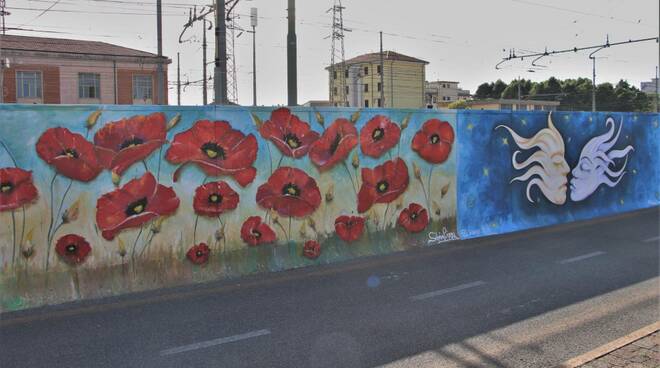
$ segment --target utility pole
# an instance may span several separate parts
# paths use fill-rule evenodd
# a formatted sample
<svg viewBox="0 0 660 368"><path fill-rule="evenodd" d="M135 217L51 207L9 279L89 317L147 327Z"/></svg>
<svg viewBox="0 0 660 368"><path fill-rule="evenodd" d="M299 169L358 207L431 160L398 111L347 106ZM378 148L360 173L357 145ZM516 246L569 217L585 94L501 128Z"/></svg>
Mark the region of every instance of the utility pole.
<svg viewBox="0 0 660 368"><path fill-rule="evenodd" d="M202 40L203 58L202 69L203 75L202 80L203 78L203 105L207 106L208 102L208 89L207 66L207 28L206 24L207 20L203 17L203 42ZM210 25L212 26L212 22Z"/></svg>
<svg viewBox="0 0 660 368"><path fill-rule="evenodd" d="M295 0L288 0L288 24L287 47L287 74L288 96L288 106L297 106L297 41L295 27Z"/></svg>
<svg viewBox="0 0 660 368"><path fill-rule="evenodd" d="M384 88L385 90L384 83L384 63L383 42L383 33L384 32L380 31L380 83L381 81L380 95L381 107L385 107Z"/></svg>
<svg viewBox="0 0 660 368"><path fill-rule="evenodd" d="M215 98L214 103L223 105L227 103L227 67L226 50L227 52L226 35L225 4L223 0L216 0L215 13L216 11L215 34L216 47L215 54L214 81L214 90Z"/></svg>
<svg viewBox="0 0 660 368"><path fill-rule="evenodd" d="M158 51L157 78L156 76L157 81L158 99L157 104L161 104L161 105L165 103L165 94L163 70L162 60L163 56L162 35L162 0L157 0L157 47Z"/></svg>
<svg viewBox="0 0 660 368"><path fill-rule="evenodd" d="M5 16L10 15L12 14L6 10L6 0L0 0L0 11L2 30L2 34L5 35L6 31Z"/></svg>
<svg viewBox="0 0 660 368"><path fill-rule="evenodd" d="M517 98L520 104L521 96L521 78L522 77L518 76L518 80L517 87L518 98Z"/></svg>
<svg viewBox="0 0 660 368"><path fill-rule="evenodd" d="M233 13L233 6L226 12L226 20L228 21L227 30L227 50L226 54L227 66L227 102L238 104L238 88L236 64L235 51L236 31L239 27L237 21L238 15Z"/></svg>
<svg viewBox="0 0 660 368"><path fill-rule="evenodd" d="M335 87L335 74L339 82L338 93L339 106L349 106L346 90L347 81L348 67L345 63L344 31L350 32L350 30L345 28L343 24L343 11L345 8L342 4L341 0L335 0L333 7L326 12L332 12L332 30L330 36L332 40L331 51L331 57L330 66L331 64L330 77L331 82L330 91L330 100L334 103L338 101L334 91ZM337 70L337 65L341 65L341 69Z"/></svg>
<svg viewBox="0 0 660 368"><path fill-rule="evenodd" d="M258 23L258 15L257 17L258 11L254 6L251 10L251 21L253 41L253 100L253 106L257 106L257 83L256 62L256 27Z"/></svg>
<svg viewBox="0 0 660 368"><path fill-rule="evenodd" d="M181 90L180 71L180 54L181 53L177 52L177 105L180 106L181 104Z"/></svg>

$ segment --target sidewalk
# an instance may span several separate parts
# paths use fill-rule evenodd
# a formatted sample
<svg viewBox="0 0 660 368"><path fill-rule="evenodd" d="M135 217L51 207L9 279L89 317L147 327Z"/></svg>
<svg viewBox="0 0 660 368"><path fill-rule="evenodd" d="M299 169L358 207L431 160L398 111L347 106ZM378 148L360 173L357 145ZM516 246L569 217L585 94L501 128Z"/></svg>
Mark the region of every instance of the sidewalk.
<svg viewBox="0 0 660 368"><path fill-rule="evenodd" d="M613 367L634 368L656 368L660 367L660 335L658 329L653 332L648 334L595 359L578 366L582 368L609 368Z"/></svg>

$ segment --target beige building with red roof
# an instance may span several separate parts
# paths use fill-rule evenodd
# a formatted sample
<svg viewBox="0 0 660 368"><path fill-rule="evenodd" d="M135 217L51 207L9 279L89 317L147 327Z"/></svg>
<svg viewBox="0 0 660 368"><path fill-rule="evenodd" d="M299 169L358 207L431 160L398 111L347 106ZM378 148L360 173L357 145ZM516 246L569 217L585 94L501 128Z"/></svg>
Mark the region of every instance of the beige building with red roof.
<svg viewBox="0 0 660 368"><path fill-rule="evenodd" d="M167 104L167 66L171 61L166 57L160 57L151 53L102 42L53 38L32 37L11 35L0 35L0 58L2 62L1 84L2 88L1 98L3 103L87 104ZM159 93L157 87L157 70L160 63L163 67L164 93Z"/></svg>
<svg viewBox="0 0 660 368"><path fill-rule="evenodd" d="M384 51L383 56L383 66L381 71L380 53L372 53L358 56L348 60L345 63L327 67L329 74L329 100L335 106L364 107L411 108L421 108L425 106L425 68L428 62L391 51ZM381 89L383 94L385 99L381 99Z"/></svg>

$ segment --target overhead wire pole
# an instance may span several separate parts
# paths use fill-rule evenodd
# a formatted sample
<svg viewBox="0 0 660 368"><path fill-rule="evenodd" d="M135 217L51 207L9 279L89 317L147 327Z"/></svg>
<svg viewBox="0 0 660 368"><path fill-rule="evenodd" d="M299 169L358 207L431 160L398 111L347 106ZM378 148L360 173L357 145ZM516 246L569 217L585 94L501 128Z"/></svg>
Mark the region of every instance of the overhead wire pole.
<svg viewBox="0 0 660 368"><path fill-rule="evenodd" d="M181 104L181 89L180 70L180 54L181 53L177 52L177 105L180 106Z"/></svg>
<svg viewBox="0 0 660 368"><path fill-rule="evenodd" d="M258 24L258 10L254 6L251 10L251 22L253 41L253 83L253 106L257 106L257 85L256 62L256 27Z"/></svg>
<svg viewBox="0 0 660 368"><path fill-rule="evenodd" d="M339 99L335 94L334 88L336 87L334 81L330 89L330 100L335 103L338 99L338 106L349 106L346 90L347 76L349 72L345 63L345 54L344 31L351 31L343 26L343 11L345 8L342 4L341 0L335 0L333 6L326 13L332 12L332 24L331 35L325 38L331 38L331 60L330 62L331 76L330 80L335 80L335 74L339 82L338 93ZM337 65L342 67L338 72Z"/></svg>
<svg viewBox="0 0 660 368"><path fill-rule="evenodd" d="M227 49L226 38L225 1L224 0L216 0L215 13L216 13L215 36L216 45L215 54L214 79L214 103L217 104L223 105L227 103L227 64L226 53Z"/></svg>
<svg viewBox="0 0 660 368"><path fill-rule="evenodd" d="M203 105L208 105L208 84L207 67L209 63L207 61L207 41L206 32L212 28L213 28L213 22L206 19L207 16L215 11L215 6L208 7L210 8L203 7L200 11L199 16L197 13L197 8L195 7L189 10L189 18L188 23L184 24L183 29L179 37L179 43L184 43L183 36L188 28L190 28L198 21L202 21L203 30L202 53L202 70L203 78L202 76ZM208 21L208 27L206 26Z"/></svg>
<svg viewBox="0 0 660 368"><path fill-rule="evenodd" d="M297 42L295 22L295 0L288 0L288 23L287 46L287 79L288 101L288 106L297 106Z"/></svg>
<svg viewBox="0 0 660 368"><path fill-rule="evenodd" d="M157 81L158 99L157 104L161 105L165 104L165 96L166 90L164 84L164 76L163 61L162 28L162 0L157 0L156 6L157 10L157 51L159 60L157 66Z"/></svg>
<svg viewBox="0 0 660 368"><path fill-rule="evenodd" d="M383 33L384 32L380 31L380 79L381 83L380 90L380 98L381 106L379 107L385 107L384 88L385 90L384 83L384 63L383 42Z"/></svg>

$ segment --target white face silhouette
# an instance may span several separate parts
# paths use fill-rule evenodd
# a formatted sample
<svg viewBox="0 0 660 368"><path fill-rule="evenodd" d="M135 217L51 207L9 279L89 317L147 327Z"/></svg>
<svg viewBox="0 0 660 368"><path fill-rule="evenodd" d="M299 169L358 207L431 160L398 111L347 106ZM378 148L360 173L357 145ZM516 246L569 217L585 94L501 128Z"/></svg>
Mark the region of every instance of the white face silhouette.
<svg viewBox="0 0 660 368"><path fill-rule="evenodd" d="M631 145L622 150L610 150L616 143L620 135L623 122L621 123L615 137L615 123L613 118L606 119L606 125L610 127L609 131L603 135L592 138L585 146L582 151L578 164L572 171L571 188L571 192L570 196L572 201L577 202L584 200L594 193L601 184L605 184L610 187L614 187L620 182L624 175L629 153L635 149ZM625 161L619 170L615 171L616 164L613 160L625 157Z"/></svg>
<svg viewBox="0 0 660 368"><path fill-rule="evenodd" d="M520 149L527 150L538 148L525 162L517 162L517 156L523 151L519 150L512 155L512 166L517 170L528 169L525 173L510 182L529 180L526 190L527 199L533 203L531 196L531 188L536 185L548 200L557 205L561 205L566 202L567 178L570 168L565 159L565 145L560 133L553 124L550 113L548 117L548 128L543 129L531 138L524 138L520 136L507 126L501 125L496 128L505 128L512 136Z"/></svg>

